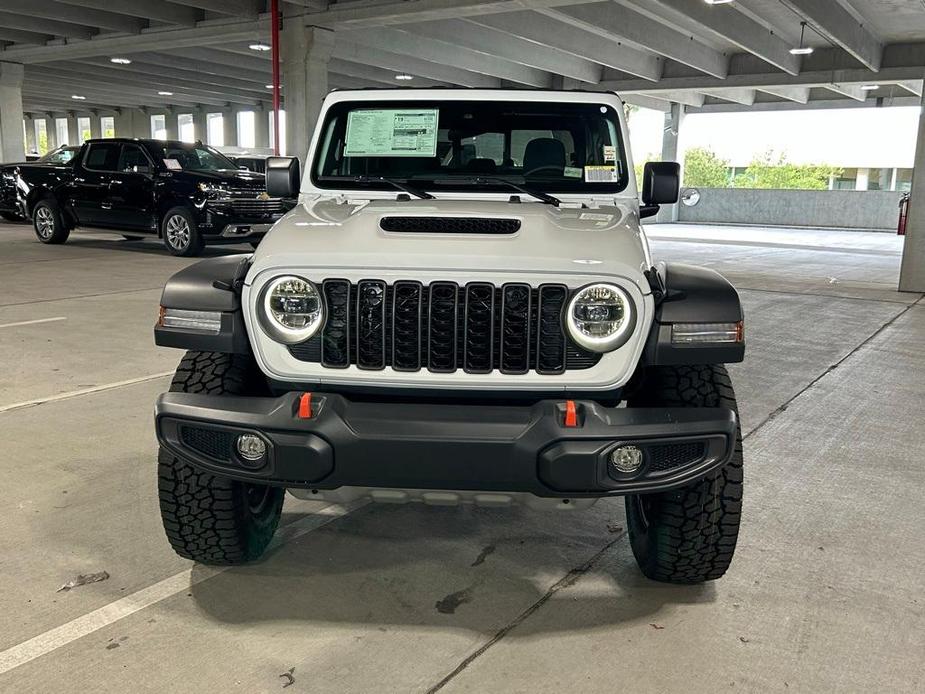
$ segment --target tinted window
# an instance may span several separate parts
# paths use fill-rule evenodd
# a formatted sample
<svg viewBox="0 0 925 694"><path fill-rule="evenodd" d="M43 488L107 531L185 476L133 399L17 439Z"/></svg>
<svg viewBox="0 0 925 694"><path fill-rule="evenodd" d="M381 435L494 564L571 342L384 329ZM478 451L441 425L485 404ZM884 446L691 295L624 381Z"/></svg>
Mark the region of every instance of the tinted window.
<svg viewBox="0 0 925 694"><path fill-rule="evenodd" d="M163 148L163 158L171 162L167 168L174 168L178 167L184 170L212 171L219 170L236 170L237 166L233 162L216 150L210 147L197 145L168 145Z"/></svg>
<svg viewBox="0 0 925 694"><path fill-rule="evenodd" d="M40 158L40 161L64 164L69 162L77 153L78 149L70 147L63 147L52 151Z"/></svg>
<svg viewBox="0 0 925 694"><path fill-rule="evenodd" d="M120 152L120 144L116 143L102 143L89 145L84 164L89 169L109 171L116 171Z"/></svg>
<svg viewBox="0 0 925 694"><path fill-rule="evenodd" d="M133 145L123 145L122 152L118 167L119 171L126 172L131 172L136 170L141 171L150 172L150 164L148 159L140 147Z"/></svg>

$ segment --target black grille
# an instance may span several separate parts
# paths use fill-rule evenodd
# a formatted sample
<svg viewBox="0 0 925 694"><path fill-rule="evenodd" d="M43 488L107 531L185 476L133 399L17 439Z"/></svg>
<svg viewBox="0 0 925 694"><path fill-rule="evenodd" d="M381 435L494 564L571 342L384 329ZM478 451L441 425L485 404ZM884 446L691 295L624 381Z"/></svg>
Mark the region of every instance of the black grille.
<svg viewBox="0 0 925 694"><path fill-rule="evenodd" d="M647 447L649 462L649 470L653 472L667 471L677 467L696 462L704 456L705 450L705 443L701 441L676 443Z"/></svg>
<svg viewBox="0 0 925 694"><path fill-rule="evenodd" d="M407 217L398 216L381 218L380 227L385 231L407 233L424 233L483 234L494 235L503 234L514 234L521 228L521 222L517 219L469 217Z"/></svg>
<svg viewBox="0 0 925 694"><path fill-rule="evenodd" d="M470 373L490 373L497 370L507 374L525 374L532 370L548 375L594 367L602 356L587 351L570 341L562 328L562 316L569 293L565 285L549 284L536 288L518 282L499 286L477 282L462 286L452 282L434 282L426 286L414 281L397 281L391 286L380 280L364 280L354 285L343 279L328 279L322 285L327 317L322 334L288 349L297 359L331 368L343 368L353 365L366 369L381 369L389 366L399 371L427 370L439 373L450 373L460 369Z"/></svg>
<svg viewBox="0 0 925 694"><path fill-rule="evenodd" d="M222 461L229 461L232 456L234 435L228 432L196 427L183 426L180 430L182 442L187 446L205 456Z"/></svg>

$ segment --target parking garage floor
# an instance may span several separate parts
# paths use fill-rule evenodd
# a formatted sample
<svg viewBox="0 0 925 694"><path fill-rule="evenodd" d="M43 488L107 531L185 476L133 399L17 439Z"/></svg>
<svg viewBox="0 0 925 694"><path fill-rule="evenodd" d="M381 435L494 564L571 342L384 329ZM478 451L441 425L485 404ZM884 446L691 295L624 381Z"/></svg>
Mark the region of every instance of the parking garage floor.
<svg viewBox="0 0 925 694"><path fill-rule="evenodd" d="M650 225L653 252L658 258L709 265L725 273L739 288L747 310L748 356L731 369L743 417L746 460L745 515L737 557L725 579L697 588L650 583L637 573L628 543L622 501L600 501L591 511L548 514L526 510L367 505L348 509L287 499L280 542L263 563L225 570L192 565L170 552L157 513L152 407L181 354L153 346L152 329L162 282L189 261L171 258L153 243L75 233L64 247L42 246L26 226L0 225L0 486L6 499L0 525L0 691L19 692L369 692L718 691L922 691L925 687L925 566L922 550L925 484L925 302L920 295L895 293L902 239L887 234ZM104 571L109 579L58 592L71 578Z"/></svg>

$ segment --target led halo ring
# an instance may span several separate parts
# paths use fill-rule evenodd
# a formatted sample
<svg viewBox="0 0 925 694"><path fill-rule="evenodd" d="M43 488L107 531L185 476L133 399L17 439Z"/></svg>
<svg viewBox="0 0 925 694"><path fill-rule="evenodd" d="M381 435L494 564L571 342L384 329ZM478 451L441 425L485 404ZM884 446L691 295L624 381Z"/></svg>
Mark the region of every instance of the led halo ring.
<svg viewBox="0 0 925 694"><path fill-rule="evenodd" d="M316 285L306 278L295 275L284 275L275 277L266 283L261 291L258 303L257 311L261 326L266 333L274 340L280 343L289 345L301 343L309 339L319 332L325 321L325 305L322 292ZM271 303L274 294L278 287L286 282L296 282L303 283L317 296L318 304L317 316L310 324L299 328L289 327L280 322L273 314L277 312L272 308Z"/></svg>
<svg viewBox="0 0 925 694"><path fill-rule="evenodd" d="M610 352L620 347L627 342L635 326L636 320L636 311L634 302L623 288L611 283L595 283L579 288L574 294L566 307L565 323L568 334L575 343L586 350L598 353ZM599 288L611 290L623 304L623 317L618 328L614 332L602 337L588 335L577 327L573 318L575 307L581 297L590 290Z"/></svg>

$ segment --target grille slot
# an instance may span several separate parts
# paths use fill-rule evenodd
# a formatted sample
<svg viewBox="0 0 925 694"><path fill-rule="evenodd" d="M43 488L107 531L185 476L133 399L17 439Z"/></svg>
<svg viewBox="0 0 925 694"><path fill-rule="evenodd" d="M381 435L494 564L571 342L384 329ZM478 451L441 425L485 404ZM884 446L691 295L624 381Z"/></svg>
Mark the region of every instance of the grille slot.
<svg viewBox="0 0 925 694"><path fill-rule="evenodd" d="M649 469L654 472L662 472L700 460L705 455L706 445L701 441L675 443L651 446L647 448L649 459Z"/></svg>
<svg viewBox="0 0 925 694"><path fill-rule="evenodd" d="M190 448L207 457L222 461L229 461L232 457L234 435L229 432L197 427L183 426L180 429L180 436L183 443Z"/></svg>
<svg viewBox="0 0 925 694"><path fill-rule="evenodd" d="M291 354L301 361L319 363L328 368L345 368L352 365L365 369L382 369L389 366L398 371L413 372L423 369L438 373L450 373L462 369L468 373L485 374L498 370L510 376L534 371L548 376L592 367L600 361L602 355L585 351L568 338L562 326L562 314L569 295L565 285L547 284L535 289L521 282L497 286L479 281L462 286L444 280L425 286L416 281L400 280L389 286L383 280L363 280L354 285L344 279L328 279L322 284L327 320L322 333L305 342L288 347Z"/></svg>
<svg viewBox="0 0 925 694"><path fill-rule="evenodd" d="M464 217L394 216L392 217L383 217L380 222L381 229L388 232L407 233L432 233L483 234L494 235L513 234L520 230L521 224L519 219L499 218Z"/></svg>

